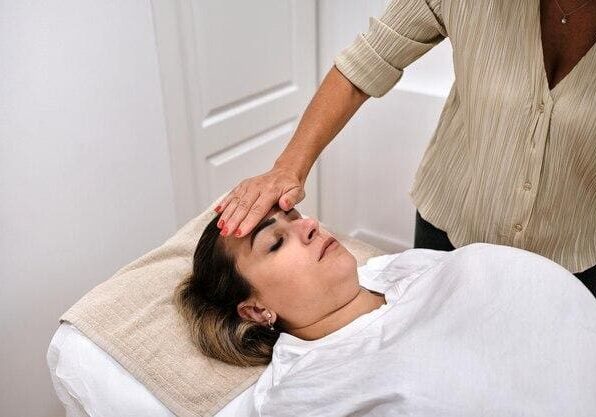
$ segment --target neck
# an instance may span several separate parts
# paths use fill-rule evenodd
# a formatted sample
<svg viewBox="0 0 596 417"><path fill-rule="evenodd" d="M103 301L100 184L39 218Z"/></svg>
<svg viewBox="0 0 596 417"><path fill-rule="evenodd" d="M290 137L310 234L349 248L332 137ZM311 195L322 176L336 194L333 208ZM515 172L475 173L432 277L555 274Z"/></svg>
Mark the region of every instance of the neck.
<svg viewBox="0 0 596 417"><path fill-rule="evenodd" d="M361 286L360 285L358 294L344 305L328 314L316 322L307 326L300 328L289 329L292 335L304 340L315 340L323 337L345 326L357 318L378 308L386 303L384 295L380 293L373 292Z"/></svg>

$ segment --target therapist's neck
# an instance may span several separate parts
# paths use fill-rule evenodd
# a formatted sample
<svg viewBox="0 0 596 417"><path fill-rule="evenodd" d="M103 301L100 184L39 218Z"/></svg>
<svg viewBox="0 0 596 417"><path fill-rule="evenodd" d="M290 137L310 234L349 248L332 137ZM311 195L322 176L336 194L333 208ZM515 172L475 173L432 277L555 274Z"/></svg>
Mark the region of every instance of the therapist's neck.
<svg viewBox="0 0 596 417"><path fill-rule="evenodd" d="M290 334L304 340L314 340L319 339L347 325L357 318L378 308L384 304L386 304L386 300L383 294L371 292L361 286L357 295L341 307L328 314L316 322L305 327L294 329L288 329Z"/></svg>

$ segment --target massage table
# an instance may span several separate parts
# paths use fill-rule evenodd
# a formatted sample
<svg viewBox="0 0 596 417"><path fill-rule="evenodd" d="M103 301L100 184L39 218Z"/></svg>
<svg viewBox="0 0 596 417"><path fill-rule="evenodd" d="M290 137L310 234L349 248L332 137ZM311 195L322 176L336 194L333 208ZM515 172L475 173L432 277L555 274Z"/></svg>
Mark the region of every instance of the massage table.
<svg viewBox="0 0 596 417"><path fill-rule="evenodd" d="M99 347L70 323L64 322L59 326L50 343L47 354L47 361L55 391L66 410L66 417L97 417L101 416L136 417L172 417L176 416L141 383L113 358ZM249 417L254 383L226 405L223 409L216 413L214 417Z"/></svg>
<svg viewBox="0 0 596 417"><path fill-rule="evenodd" d="M192 256L204 228L216 214L212 209L229 192L225 192L197 217L191 220L163 244L122 268L112 277L93 288L60 317L58 327L48 347L46 359L56 393L66 410L66 417L109 417L166 416L189 417L193 416L242 417L249 415L254 385L266 366L242 368L230 365L202 355L190 340L186 325L175 310L171 298L175 285L192 270ZM360 268L369 258L386 254L382 250L350 236L335 232L321 222L324 228L332 233L355 257Z"/></svg>

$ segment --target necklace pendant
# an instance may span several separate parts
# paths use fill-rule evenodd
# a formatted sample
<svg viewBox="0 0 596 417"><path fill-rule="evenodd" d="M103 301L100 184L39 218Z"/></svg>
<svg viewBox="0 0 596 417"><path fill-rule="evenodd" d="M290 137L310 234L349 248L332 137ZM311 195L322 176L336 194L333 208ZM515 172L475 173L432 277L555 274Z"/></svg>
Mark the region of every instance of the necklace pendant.
<svg viewBox="0 0 596 417"><path fill-rule="evenodd" d="M562 25L563 24L566 24L567 22L566 16L565 18L564 16L561 20Z"/></svg>

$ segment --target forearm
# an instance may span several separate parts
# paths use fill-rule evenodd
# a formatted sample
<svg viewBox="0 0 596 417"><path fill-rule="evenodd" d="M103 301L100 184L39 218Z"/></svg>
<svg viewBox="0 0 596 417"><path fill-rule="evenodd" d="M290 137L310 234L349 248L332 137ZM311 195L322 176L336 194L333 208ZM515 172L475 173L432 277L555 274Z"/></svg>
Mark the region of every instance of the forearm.
<svg viewBox="0 0 596 417"><path fill-rule="evenodd" d="M332 141L362 104L370 97L356 87L333 65L325 77L305 111L291 140L275 162L274 167L283 167L292 169L297 173L301 181L304 182L314 163L325 147Z"/></svg>

